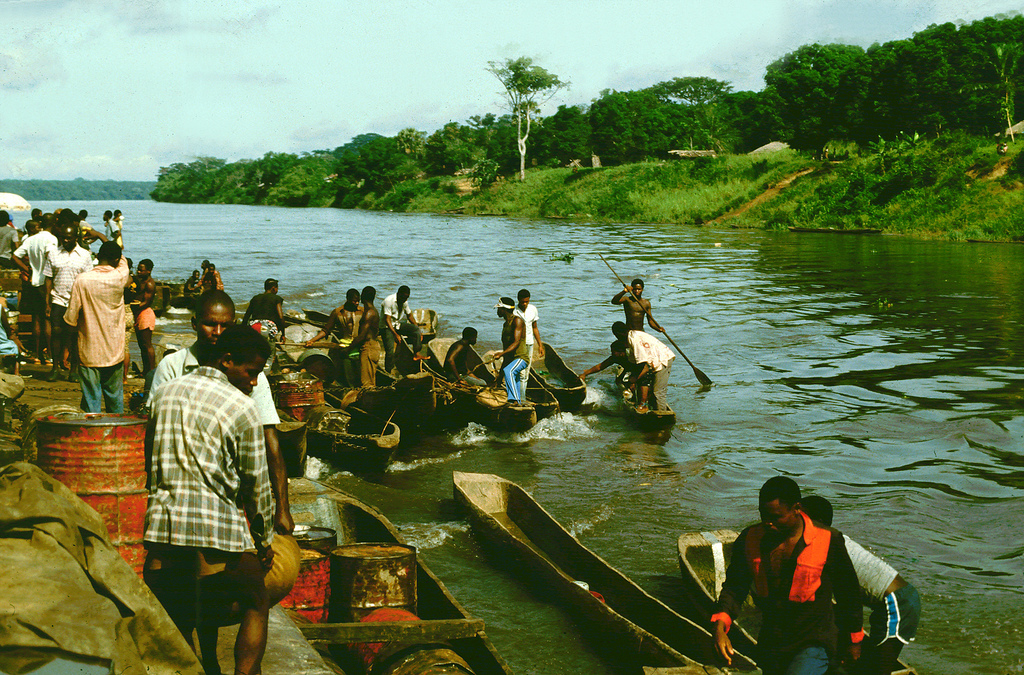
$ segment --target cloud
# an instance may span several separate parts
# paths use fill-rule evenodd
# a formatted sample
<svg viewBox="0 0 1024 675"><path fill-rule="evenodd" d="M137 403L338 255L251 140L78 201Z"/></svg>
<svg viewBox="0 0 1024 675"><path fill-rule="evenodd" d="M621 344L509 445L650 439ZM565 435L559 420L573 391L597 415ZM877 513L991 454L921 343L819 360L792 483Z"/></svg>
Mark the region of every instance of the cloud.
<svg viewBox="0 0 1024 675"><path fill-rule="evenodd" d="M0 89L15 91L30 91L46 83L65 80L66 72L60 59L53 56L51 50L31 39L27 39L18 44L12 44L0 51Z"/></svg>

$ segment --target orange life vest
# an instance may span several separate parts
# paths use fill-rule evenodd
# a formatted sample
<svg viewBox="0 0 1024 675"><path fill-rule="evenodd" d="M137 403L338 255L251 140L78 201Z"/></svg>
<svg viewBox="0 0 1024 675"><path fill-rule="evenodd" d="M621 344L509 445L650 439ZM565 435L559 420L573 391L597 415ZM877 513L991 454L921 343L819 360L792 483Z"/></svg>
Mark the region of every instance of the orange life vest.
<svg viewBox="0 0 1024 675"><path fill-rule="evenodd" d="M797 557L796 568L789 594L789 601L806 602L815 600L815 593L821 584L821 574L827 558L831 539L831 530L814 526L810 518L805 514L801 513L804 523L804 532L803 536L806 546ZM746 557L754 578L753 591L759 597L768 597L768 583L766 565L762 562L761 543L765 530L764 525L757 525L750 529L747 536L745 548Z"/></svg>

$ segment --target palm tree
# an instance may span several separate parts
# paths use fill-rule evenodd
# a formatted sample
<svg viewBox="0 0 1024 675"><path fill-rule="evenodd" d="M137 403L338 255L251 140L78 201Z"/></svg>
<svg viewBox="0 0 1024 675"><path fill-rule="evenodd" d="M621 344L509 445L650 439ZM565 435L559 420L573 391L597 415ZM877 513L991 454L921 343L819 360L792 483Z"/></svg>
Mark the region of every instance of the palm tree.
<svg viewBox="0 0 1024 675"><path fill-rule="evenodd" d="M1022 74L1018 72L1024 50L1020 43L997 43L992 45L991 62L998 78L998 86L1003 98L1000 105L1001 109L1005 116L1007 125L1013 142L1014 97Z"/></svg>

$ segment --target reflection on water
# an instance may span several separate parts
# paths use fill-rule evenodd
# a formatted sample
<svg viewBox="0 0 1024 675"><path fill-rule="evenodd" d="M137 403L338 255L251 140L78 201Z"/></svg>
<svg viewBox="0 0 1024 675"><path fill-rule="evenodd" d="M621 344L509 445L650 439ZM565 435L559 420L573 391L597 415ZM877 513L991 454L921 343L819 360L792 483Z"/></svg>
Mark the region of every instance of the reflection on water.
<svg viewBox="0 0 1024 675"><path fill-rule="evenodd" d="M488 563L451 500L452 470L498 473L529 489L556 518L575 528L584 543L652 591L672 599L677 534L685 530L740 528L756 518L756 490L767 476L783 472L835 502L836 525L895 565L922 593L925 613L917 641L904 653L924 673L1004 673L1024 670L1020 618L1023 544L1017 523L1024 512L1024 418L1021 414L1024 298L1019 292L1024 269L1024 247L923 242L899 238L780 234L661 226L598 224L273 208L128 204L130 255L155 259L157 279L184 278L203 258L213 260L240 307L272 276L279 279L286 308L330 310L349 287L376 286L379 299L407 283L412 289L411 305L437 309L442 336L475 326L483 349L497 346L501 325L492 308L496 298L528 287L540 312L540 333L579 371L607 355L610 326L622 313L608 301L620 288L596 254L603 253L623 278L644 277L657 320L716 385L703 391L680 358L668 394L680 422L661 439L629 429L605 372L588 380L588 411L546 420L529 434L500 435L476 425L402 449L397 466L379 476L332 475L330 481L378 506L425 548L423 554L469 610L487 621L489 634L517 673L553 674L574 662L577 673L617 672L595 655L561 612ZM550 261L551 252L574 254L574 262ZM167 330L189 330L186 318L167 323ZM101 213L106 204L78 206Z"/></svg>

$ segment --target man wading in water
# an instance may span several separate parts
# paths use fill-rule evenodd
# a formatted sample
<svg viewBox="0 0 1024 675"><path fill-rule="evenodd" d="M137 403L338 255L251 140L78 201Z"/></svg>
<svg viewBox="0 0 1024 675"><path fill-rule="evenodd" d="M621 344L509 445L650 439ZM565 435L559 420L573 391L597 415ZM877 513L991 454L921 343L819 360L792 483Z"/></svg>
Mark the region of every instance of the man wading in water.
<svg viewBox="0 0 1024 675"><path fill-rule="evenodd" d="M631 287L626 287L612 298L612 304L623 304L627 334L628 354L631 361L637 364L647 363L654 374L653 392L656 410L668 410L667 395L667 384L675 355L663 344L644 330L644 317L648 317L651 328L665 334L665 330L654 318L650 311L651 303L643 298L644 282L638 278L631 281Z"/></svg>

